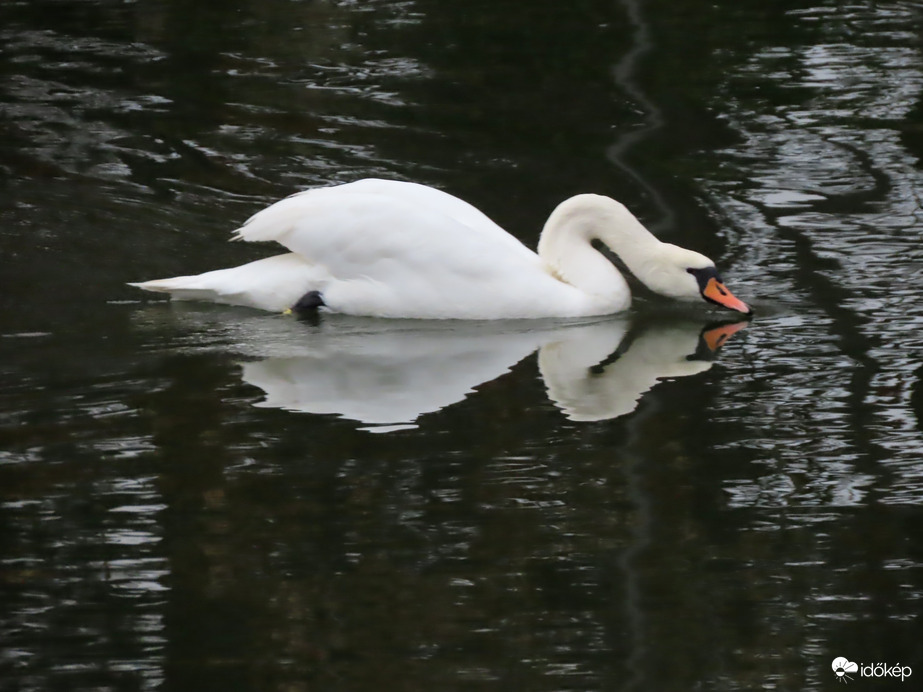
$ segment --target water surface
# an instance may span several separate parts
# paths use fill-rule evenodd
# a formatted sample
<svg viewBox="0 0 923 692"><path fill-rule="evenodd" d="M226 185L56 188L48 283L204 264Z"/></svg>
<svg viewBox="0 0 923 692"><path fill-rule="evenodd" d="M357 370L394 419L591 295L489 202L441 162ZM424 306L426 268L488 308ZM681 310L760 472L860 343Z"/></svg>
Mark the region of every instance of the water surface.
<svg viewBox="0 0 923 692"><path fill-rule="evenodd" d="M508 3L416 0L367 2L19 0L0 5L0 673L9 689L820 690L834 685L833 658L909 665L922 676L923 314L920 203L923 187L921 14L917 3L667 2L652 0ZM599 191L624 201L662 238L713 256L736 294L756 306L757 317L713 352L708 337L721 313L666 304L642 292L630 314L601 320L477 325L326 319L315 325L245 310L157 302L123 285L128 281L202 271L265 256L266 248L224 242L249 214L292 191L371 175L434 184L474 203L532 247L548 212L570 193Z"/></svg>

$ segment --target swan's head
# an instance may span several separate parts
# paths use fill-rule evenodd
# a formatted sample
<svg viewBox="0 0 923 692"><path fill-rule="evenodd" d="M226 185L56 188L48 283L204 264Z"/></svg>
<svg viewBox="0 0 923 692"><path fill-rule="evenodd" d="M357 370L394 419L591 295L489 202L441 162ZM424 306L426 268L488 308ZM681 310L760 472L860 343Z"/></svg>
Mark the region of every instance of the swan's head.
<svg viewBox="0 0 923 692"><path fill-rule="evenodd" d="M538 253L553 270L557 276L589 292L604 293L607 286L615 285L612 268L595 261L594 253L588 253L589 242L598 240L610 248L639 280L655 292L672 298L684 300L703 300L748 315L753 312L747 305L732 295L719 276L712 261L702 254L658 241L624 205L608 197L592 194L581 194L564 201L553 212L546 223L539 241Z"/></svg>
<svg viewBox="0 0 923 692"><path fill-rule="evenodd" d="M663 244L646 269L644 281L652 290L670 297L683 300L701 300L748 315L752 314L751 308L733 295L725 285L713 262L704 255L669 244Z"/></svg>

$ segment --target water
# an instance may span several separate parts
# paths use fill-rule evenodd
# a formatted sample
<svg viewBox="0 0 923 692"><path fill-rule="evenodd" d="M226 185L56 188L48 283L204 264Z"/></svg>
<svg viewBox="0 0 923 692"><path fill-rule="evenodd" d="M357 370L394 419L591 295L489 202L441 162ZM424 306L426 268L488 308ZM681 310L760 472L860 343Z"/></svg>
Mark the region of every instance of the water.
<svg viewBox="0 0 923 692"><path fill-rule="evenodd" d="M923 262L920 258L922 19L917 3L583 1L578 3L251 1L212 3L20 0L0 5L0 688L14 690L493 689L552 690L827 689L834 683L833 658L907 665L923 675L921 503L923 499ZM265 255L263 248L223 242L250 213L293 190L371 175L419 181L448 190L474 203L531 246L549 209L576 191L602 191L626 202L661 237L713 256L736 294L756 306L754 322L715 333L716 312L671 306L642 293L632 313L612 319L523 325L407 324L334 317L314 325L244 310L153 302L123 282L227 266ZM882 690L902 683L861 680Z"/></svg>

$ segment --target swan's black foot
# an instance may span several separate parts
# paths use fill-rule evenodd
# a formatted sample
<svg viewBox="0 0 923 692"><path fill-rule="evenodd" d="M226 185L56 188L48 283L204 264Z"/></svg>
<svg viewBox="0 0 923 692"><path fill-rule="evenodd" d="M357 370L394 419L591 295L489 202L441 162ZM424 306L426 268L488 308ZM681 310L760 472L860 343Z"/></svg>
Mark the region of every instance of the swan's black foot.
<svg viewBox="0 0 923 692"><path fill-rule="evenodd" d="M294 313L297 317L313 321L317 321L319 308L325 306L322 294L318 291L314 290L307 293L303 296L290 308L290 312Z"/></svg>

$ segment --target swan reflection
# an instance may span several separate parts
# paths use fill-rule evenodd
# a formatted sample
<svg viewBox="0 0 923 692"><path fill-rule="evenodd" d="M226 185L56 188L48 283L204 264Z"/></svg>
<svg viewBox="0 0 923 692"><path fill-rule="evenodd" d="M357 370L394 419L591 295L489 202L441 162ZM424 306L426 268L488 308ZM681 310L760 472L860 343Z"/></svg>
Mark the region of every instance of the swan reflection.
<svg viewBox="0 0 923 692"><path fill-rule="evenodd" d="M747 322L703 326L693 322L672 322L645 326L637 325L626 333L613 347L613 334L594 328L581 329L563 339L544 345L539 349L538 362L549 396L568 418L578 421L597 421L626 415L636 408L643 394L652 388L659 380L693 375L709 369L718 350L737 331L745 327Z"/></svg>
<svg viewBox="0 0 923 692"><path fill-rule="evenodd" d="M643 394L662 379L692 375L710 369L715 353L732 334L746 326L746 322L705 326L699 322L673 319L642 325L623 318L540 326L530 323L413 323L343 318L315 326L297 325L305 330L296 341L272 339L247 354L263 359L241 363L243 380L263 391L266 397L255 406L316 414L333 414L362 423L369 430L381 432L413 427L420 416L442 409L471 395L477 386L495 379L538 350L538 366L550 399L573 421L598 421L628 414L636 408Z"/></svg>

